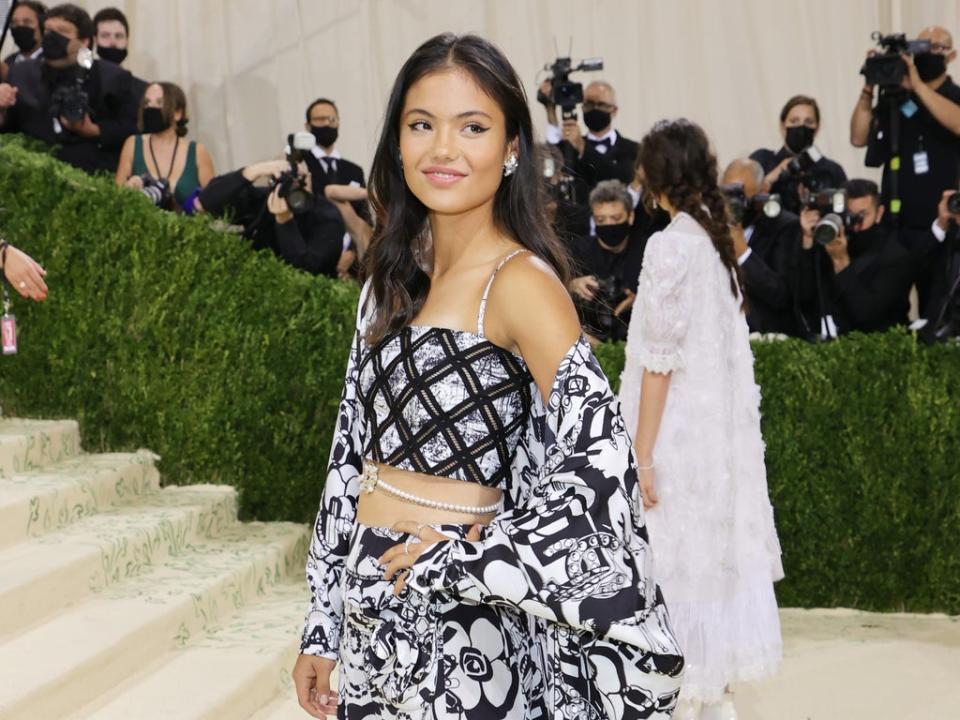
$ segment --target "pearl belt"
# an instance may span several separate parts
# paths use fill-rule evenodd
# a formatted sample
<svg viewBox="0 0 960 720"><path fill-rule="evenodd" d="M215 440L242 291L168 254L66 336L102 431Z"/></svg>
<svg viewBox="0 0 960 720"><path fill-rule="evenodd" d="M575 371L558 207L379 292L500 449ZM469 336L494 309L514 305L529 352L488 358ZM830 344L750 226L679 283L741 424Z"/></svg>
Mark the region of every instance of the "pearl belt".
<svg viewBox="0 0 960 720"><path fill-rule="evenodd" d="M415 504L434 509L474 515L484 515L498 512L502 503L502 498L492 505L480 506L461 505L423 498L395 487L379 477L379 467L371 461L364 460L360 483L361 492L370 494L377 487L398 498Z"/></svg>

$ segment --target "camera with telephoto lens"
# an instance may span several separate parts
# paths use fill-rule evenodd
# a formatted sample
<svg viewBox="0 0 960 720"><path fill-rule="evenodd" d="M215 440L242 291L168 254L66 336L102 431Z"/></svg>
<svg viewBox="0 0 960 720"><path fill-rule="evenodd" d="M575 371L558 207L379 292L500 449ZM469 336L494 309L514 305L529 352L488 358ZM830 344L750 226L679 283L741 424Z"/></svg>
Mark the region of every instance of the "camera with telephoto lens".
<svg viewBox="0 0 960 720"><path fill-rule="evenodd" d="M851 228L863 221L863 213L851 214L846 210L847 194L844 189L831 188L809 193L802 199L802 205L804 209L816 210L821 214L821 218L815 226L813 232L814 241L821 245L827 245L831 242L845 229Z"/></svg>
<svg viewBox="0 0 960 720"><path fill-rule="evenodd" d="M775 218L779 216L782 210L781 200L779 194L758 193L749 199L746 195L743 183L728 183L720 186L721 192L724 196L731 220L735 225L742 225L746 216L753 218L760 213L769 218Z"/></svg>
<svg viewBox="0 0 960 720"><path fill-rule="evenodd" d="M812 144L795 156L787 165L781 173L779 178L786 181L793 180L813 191L819 190L820 181L814 173L815 166L823 157L822 153Z"/></svg>
<svg viewBox="0 0 960 720"><path fill-rule="evenodd" d="M154 178L150 173L145 173L140 176L142 183L141 193L147 197L158 207L170 209L174 206L174 197L169 184L166 180Z"/></svg>
<svg viewBox="0 0 960 720"><path fill-rule="evenodd" d="M81 123L90 112L89 97L85 89L85 82L93 61L93 53L87 48L81 48L77 55L77 64L63 79L54 86L51 94L49 112L51 117L57 119L62 117L70 123Z"/></svg>
<svg viewBox="0 0 960 720"><path fill-rule="evenodd" d="M879 32L873 32L871 37L883 51L867 58L860 72L864 76L866 84L877 86L883 90L899 89L903 80L907 73L907 66L900 54L905 53L913 56L931 52L931 43L927 40L907 40L904 34L896 34L884 35Z"/></svg>
<svg viewBox="0 0 960 720"><path fill-rule="evenodd" d="M543 104L552 104L558 106L561 110L563 120L575 119L575 108L583 102L583 87L581 83L571 82L569 77L571 73L585 71L599 71L603 69L603 58L591 58L581 61L578 66L573 65L570 57L558 57L553 63L545 66L544 70L551 71L551 92L549 96L545 95L542 91L538 91L537 100Z"/></svg>
<svg viewBox="0 0 960 720"><path fill-rule="evenodd" d="M285 150L286 160L290 165L290 169L285 171L277 178L272 180L269 187L272 192L275 187L279 187L278 197L285 200L291 212L296 215L310 211L314 206L314 198L312 193L307 187L307 176L300 173L299 166L306 156L316 145L316 140L313 134L308 132L298 132L289 135Z"/></svg>
<svg viewBox="0 0 960 720"><path fill-rule="evenodd" d="M949 196L948 196L946 204L947 210L952 214L956 215L960 214L960 192L955 192Z"/></svg>
<svg viewBox="0 0 960 720"><path fill-rule="evenodd" d="M620 318L614 316L613 312L616 308L626 297L626 291L620 279L612 275L604 277L596 277L597 285L593 299L589 301L583 300L579 302L583 327L593 336L603 341L613 339L614 323L624 323Z"/></svg>

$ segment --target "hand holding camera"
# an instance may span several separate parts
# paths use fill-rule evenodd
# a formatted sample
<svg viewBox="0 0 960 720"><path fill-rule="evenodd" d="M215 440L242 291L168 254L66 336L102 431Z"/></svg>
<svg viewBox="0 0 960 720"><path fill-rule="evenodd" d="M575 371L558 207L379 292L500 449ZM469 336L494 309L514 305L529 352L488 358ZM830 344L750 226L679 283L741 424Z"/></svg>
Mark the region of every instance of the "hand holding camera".
<svg viewBox="0 0 960 720"><path fill-rule="evenodd" d="M955 224L960 224L960 191L951 189L943 192L938 207L938 216L936 221L938 226L946 232L949 228L952 221Z"/></svg>
<svg viewBox="0 0 960 720"><path fill-rule="evenodd" d="M293 214L285 198L281 196L281 185L278 183L270 193L267 199L267 209L274 215L275 219L278 224L284 224L288 222L293 218Z"/></svg>
<svg viewBox="0 0 960 720"><path fill-rule="evenodd" d="M6 109L14 106L16 102L17 88L7 83L2 83L0 86L0 109Z"/></svg>

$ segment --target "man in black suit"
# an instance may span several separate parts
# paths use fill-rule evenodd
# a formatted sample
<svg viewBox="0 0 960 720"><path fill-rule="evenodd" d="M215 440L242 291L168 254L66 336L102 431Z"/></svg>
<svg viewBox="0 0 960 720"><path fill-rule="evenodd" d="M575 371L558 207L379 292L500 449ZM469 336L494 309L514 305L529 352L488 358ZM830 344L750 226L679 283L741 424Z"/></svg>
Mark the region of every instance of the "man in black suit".
<svg viewBox="0 0 960 720"><path fill-rule="evenodd" d="M938 209L938 217L931 227L928 243L930 250L929 276L931 281L929 300L925 308L921 308L921 316L926 322L920 332L920 338L929 341L943 340L953 337L960 337L960 213L950 213L948 202L952 195L960 195L957 190L943 191Z"/></svg>
<svg viewBox="0 0 960 720"><path fill-rule="evenodd" d="M907 250L898 239L895 228L882 222L885 211L877 184L867 179L851 179L845 186L847 193L847 211L846 226L842 223L834 239L824 244L812 242L811 237L817 237L817 228L804 218L803 231L807 239L804 244L806 273L818 273L815 263L819 263L819 291L807 300L808 312L821 318L817 324L825 335L855 331L866 332L883 331L897 325L906 325L908 318L910 290L921 268L921 255ZM817 210L803 213L817 215Z"/></svg>
<svg viewBox="0 0 960 720"><path fill-rule="evenodd" d="M335 146L339 132L339 111L334 101L326 98L318 98L308 105L305 115L305 129L313 134L317 143L311 154L307 156L306 161L312 177L314 191L322 195L327 185L341 185L357 188L365 188L364 170L358 165L343 158ZM364 201L355 201L350 204L357 216L368 225L373 225L368 204ZM356 240L348 232L344 237L344 252L355 259L359 255ZM350 226L350 218L344 217L345 222Z"/></svg>
<svg viewBox="0 0 960 720"><path fill-rule="evenodd" d="M109 62L94 60L87 71L78 64L78 54L90 51L94 29L92 21L84 10L72 4L63 4L50 9L46 15L42 58L16 63L9 71L9 83L0 84L0 132L20 132L59 148L57 157L87 172L116 169L120 149L128 136L135 133L139 98L134 91L131 73ZM65 117L66 108L56 113L53 101L58 92L70 87L81 88L87 97L86 111L76 117Z"/></svg>
<svg viewBox="0 0 960 720"><path fill-rule="evenodd" d="M757 204L756 200L763 187L765 173L760 163L752 159L743 158L733 161L725 170L722 179L723 186L741 188L745 202L742 218L730 226L739 263L742 269L747 303L747 321L751 332L798 334L797 314L791 282L791 255L799 251L800 227L797 216L784 211L773 217L767 216Z"/></svg>
<svg viewBox="0 0 960 720"><path fill-rule="evenodd" d="M577 119L564 119L561 126L558 118L556 105L545 103L548 120L547 141L554 144L568 144L573 151L565 153L571 174L576 178L576 199L579 204L587 205L590 191L601 181L615 179L627 185L633 181L635 164L639 147L637 143L619 133L614 127L614 121L618 113L615 90L608 82L598 80L590 83L584 90L583 119L589 132L582 134ZM551 87L548 80L541 88L545 97L549 97Z"/></svg>

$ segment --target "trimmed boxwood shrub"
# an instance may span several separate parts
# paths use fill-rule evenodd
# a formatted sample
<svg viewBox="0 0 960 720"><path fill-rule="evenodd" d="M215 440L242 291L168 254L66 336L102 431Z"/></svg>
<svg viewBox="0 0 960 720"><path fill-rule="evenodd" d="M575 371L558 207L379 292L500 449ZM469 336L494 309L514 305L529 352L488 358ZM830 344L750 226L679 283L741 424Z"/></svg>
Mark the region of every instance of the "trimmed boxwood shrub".
<svg viewBox="0 0 960 720"><path fill-rule="evenodd" d="M157 211L139 193L115 188L109 178L91 178L6 137L0 145L0 232L46 265L52 293L42 306L17 301L21 353L0 359L0 404L11 415L79 418L88 451L122 450L145 446L159 453L166 483L224 482L239 488L243 518L311 521L319 501L357 299L357 286L313 277L285 266L269 254L252 252L239 237L220 231L208 219L181 217ZM851 335L826 345L811 345L795 340L754 343L757 378L763 389L763 428L770 489L788 577L777 586L781 604L795 606L850 606L864 609L960 612L960 347L924 347L902 330L878 335ZM601 345L595 353L616 388L623 365L623 344Z"/></svg>

